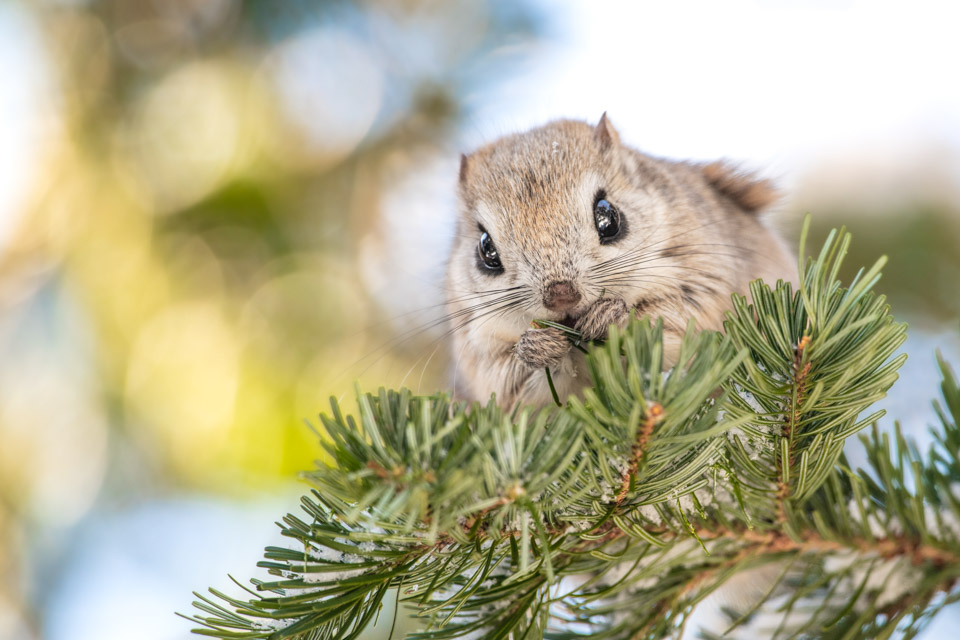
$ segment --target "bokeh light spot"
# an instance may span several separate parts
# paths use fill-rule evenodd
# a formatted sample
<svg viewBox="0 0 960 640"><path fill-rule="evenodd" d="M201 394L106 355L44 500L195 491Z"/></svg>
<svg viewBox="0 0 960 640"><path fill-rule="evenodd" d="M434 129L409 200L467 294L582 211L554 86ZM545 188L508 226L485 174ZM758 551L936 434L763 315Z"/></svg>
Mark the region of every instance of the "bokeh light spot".
<svg viewBox="0 0 960 640"><path fill-rule="evenodd" d="M296 131L295 137L304 136L300 146L303 159L319 164L333 163L352 152L369 132L380 110L383 90L382 73L367 44L345 31L322 26L284 43L266 62L265 72L272 80L279 95L281 109ZM290 157L277 157L282 161L289 161Z"/></svg>
<svg viewBox="0 0 960 640"><path fill-rule="evenodd" d="M214 62L199 62L187 65L170 74L144 96L123 139L123 150L131 154L139 170L138 177L148 187L159 213L170 212L195 202L219 185L237 158L240 142L241 117L237 105L242 103L240 92L229 68Z"/></svg>
<svg viewBox="0 0 960 640"><path fill-rule="evenodd" d="M158 442L167 446L174 463L190 471L217 453L232 421L239 374L238 370L239 352L233 332L216 305L208 301L172 306L158 315L142 329L133 347L126 383L126 402L132 419L151 429Z"/></svg>

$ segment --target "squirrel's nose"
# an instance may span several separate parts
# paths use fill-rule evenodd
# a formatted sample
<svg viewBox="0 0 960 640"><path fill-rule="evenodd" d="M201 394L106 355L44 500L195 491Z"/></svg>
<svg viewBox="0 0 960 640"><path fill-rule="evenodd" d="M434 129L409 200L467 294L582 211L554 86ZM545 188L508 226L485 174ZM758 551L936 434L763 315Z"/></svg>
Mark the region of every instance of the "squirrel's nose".
<svg viewBox="0 0 960 640"><path fill-rule="evenodd" d="M571 309L577 305L581 300L581 296L574 284L570 281L551 282L546 288L543 298L544 307L553 311L566 311Z"/></svg>

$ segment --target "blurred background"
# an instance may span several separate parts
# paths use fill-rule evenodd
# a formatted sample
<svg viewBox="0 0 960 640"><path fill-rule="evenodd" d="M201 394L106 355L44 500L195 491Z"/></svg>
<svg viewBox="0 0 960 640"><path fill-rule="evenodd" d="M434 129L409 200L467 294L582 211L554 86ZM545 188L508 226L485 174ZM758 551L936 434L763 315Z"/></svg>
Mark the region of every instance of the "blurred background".
<svg viewBox="0 0 960 640"><path fill-rule="evenodd" d="M428 393L443 387L446 367L439 305L445 256L451 235L457 157L485 140L562 116L596 120L606 110L625 141L657 155L696 159L733 158L779 181L787 195L772 220L794 244L802 214L813 212L818 244L833 225L847 224L855 233L850 268L890 255L881 289L911 328L903 379L885 406L919 436L933 419L928 400L936 395L935 348L960 363L960 85L954 80L960 53L953 2L914 1L550 2L543 0L3 0L0 4L0 512L0 639L184 639L191 625L172 614L190 609L190 592L251 575L264 545L278 542L272 522L297 505L296 475L321 453L306 424L335 395L349 404L356 380L365 389L402 384ZM960 618L948 610L924 637L945 637Z"/></svg>

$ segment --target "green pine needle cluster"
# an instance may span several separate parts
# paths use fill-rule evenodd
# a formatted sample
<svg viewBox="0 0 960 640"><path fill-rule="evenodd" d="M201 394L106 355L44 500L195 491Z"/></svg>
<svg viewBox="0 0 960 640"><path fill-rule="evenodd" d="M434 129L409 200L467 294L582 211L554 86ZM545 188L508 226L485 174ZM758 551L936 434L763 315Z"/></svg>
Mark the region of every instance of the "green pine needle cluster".
<svg viewBox="0 0 960 640"><path fill-rule="evenodd" d="M850 239L842 232L832 234L817 257L802 264L802 285L752 283L750 300L736 295L722 333L687 331L674 367L665 369L662 326L644 318L591 347L588 359L593 387L560 407L506 414L492 400L487 406L452 404L446 396L417 397L406 391L359 395L359 416L345 416L334 400L322 420L322 445L333 462L304 475L314 490L302 499L303 516L287 515L280 526L289 546L267 548L261 565L276 579L253 582L242 598L214 590L195 601L197 633L213 637L311 640L356 638L377 618L386 598L396 599L399 615L418 616L423 626L412 638L621 639L678 637L695 606L729 581L751 585L749 596L727 603L731 628L755 627L754 637L817 638L910 637L943 607L960 597L960 386L945 362L936 446L922 454L895 428L891 434L876 429L881 412L868 412L896 380L905 328L891 317L884 298L873 291L882 262L841 286L837 275ZM842 452L847 438L870 426L867 469L852 470Z"/></svg>

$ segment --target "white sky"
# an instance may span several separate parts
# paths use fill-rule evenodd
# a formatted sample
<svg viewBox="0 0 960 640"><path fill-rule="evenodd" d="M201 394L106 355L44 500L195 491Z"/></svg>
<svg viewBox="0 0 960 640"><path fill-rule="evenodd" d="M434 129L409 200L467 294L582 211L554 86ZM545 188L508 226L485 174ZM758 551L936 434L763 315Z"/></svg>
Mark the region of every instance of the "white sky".
<svg viewBox="0 0 960 640"><path fill-rule="evenodd" d="M960 4L946 1L849 1L735 0L727 2L703 0L616 2L611 0L542 2L559 19L561 35L550 42L548 51L524 67L493 95L483 96L468 135L468 145L508 130L522 129L562 115L595 120L606 110L626 141L654 154L687 158L733 157L786 174L826 156L865 146L875 153L925 145L960 147L960 32Z"/></svg>

